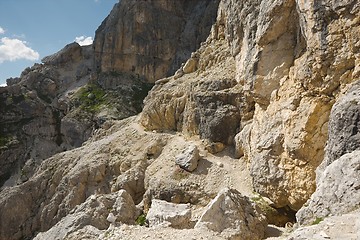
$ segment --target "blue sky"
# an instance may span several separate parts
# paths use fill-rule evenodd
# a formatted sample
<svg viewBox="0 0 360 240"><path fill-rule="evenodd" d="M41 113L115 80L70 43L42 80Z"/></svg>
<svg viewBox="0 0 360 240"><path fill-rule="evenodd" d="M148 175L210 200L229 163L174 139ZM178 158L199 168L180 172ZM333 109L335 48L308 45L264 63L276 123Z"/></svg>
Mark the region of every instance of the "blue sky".
<svg viewBox="0 0 360 240"><path fill-rule="evenodd" d="M85 44L90 43L94 37L95 31L102 21L110 12L114 5L119 0L0 0L0 84L4 84L7 78L12 77L17 77L26 67L31 66L36 62L40 62L43 57L55 53L67 44L76 40Z"/></svg>

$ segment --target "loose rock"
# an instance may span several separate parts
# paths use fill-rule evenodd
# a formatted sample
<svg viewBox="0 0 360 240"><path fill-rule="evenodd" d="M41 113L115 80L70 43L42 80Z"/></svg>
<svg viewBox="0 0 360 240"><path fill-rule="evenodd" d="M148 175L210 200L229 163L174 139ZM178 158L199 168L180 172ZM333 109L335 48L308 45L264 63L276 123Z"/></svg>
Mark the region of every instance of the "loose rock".
<svg viewBox="0 0 360 240"><path fill-rule="evenodd" d="M175 163L184 169L191 172L195 170L198 164L198 162L200 158L199 151L196 145L192 144L185 149L184 150L180 155L176 156L176 158Z"/></svg>
<svg viewBox="0 0 360 240"><path fill-rule="evenodd" d="M149 226L166 225L176 228L182 229L190 227L191 209L189 204L177 204L171 203L161 200L153 199L151 207L147 215L147 219L149 222Z"/></svg>
<svg viewBox="0 0 360 240"><path fill-rule="evenodd" d="M243 196L236 190L226 188L219 192L217 196L209 203L201 217L196 224L194 228L207 228L213 231L221 233L222 236L226 236L229 239L253 240L258 239L263 239L267 223L264 217L257 206L253 203L250 202L248 198Z"/></svg>

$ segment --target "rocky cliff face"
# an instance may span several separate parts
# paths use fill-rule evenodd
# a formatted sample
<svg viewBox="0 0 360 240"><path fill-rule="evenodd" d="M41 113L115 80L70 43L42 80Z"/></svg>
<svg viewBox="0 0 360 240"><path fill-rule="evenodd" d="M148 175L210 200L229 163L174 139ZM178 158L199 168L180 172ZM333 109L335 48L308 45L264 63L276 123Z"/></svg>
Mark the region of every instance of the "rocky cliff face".
<svg viewBox="0 0 360 240"><path fill-rule="evenodd" d="M27 180L41 161L56 153L78 147L98 128L108 119L120 119L139 113L142 108L142 101L152 86L149 82L173 73L208 34L216 16L218 1L125 1L118 3L96 32L94 46L81 47L76 43L70 44L57 53L44 58L43 62L25 70L19 78L7 80L9 87L1 89L1 115L0 185L10 185ZM172 27L165 27L170 23Z"/></svg>
<svg viewBox="0 0 360 240"><path fill-rule="evenodd" d="M146 1L124 0L115 6L111 13L103 22L96 32L94 44L95 54L95 66L98 71L107 72L112 71L131 72L140 76L151 82L167 76L173 75L180 65L190 57L190 54L198 48L200 43L205 40L216 17L217 7L220 0L206 0L202 1L182 0L178 1L168 0L152 0Z"/></svg>
<svg viewBox="0 0 360 240"><path fill-rule="evenodd" d="M331 108L339 93L351 82L357 79L357 69L358 37L352 34L360 29L357 14L359 9L357 4L344 3L338 6L331 3L314 3L290 1L254 1L250 3L221 1L217 21L212 30L212 34L197 52L199 56L197 71L191 75L186 75L179 79L159 82L147 98L142 117L142 124L149 129L174 129L181 130L192 135L197 134L213 143L235 144L237 153L249 161L255 190L271 199L277 207L288 206L297 211L315 190L315 170L324 158L324 148L328 137L327 126ZM214 86L221 84L223 77L229 82L237 82L221 88ZM199 96L203 91L207 97L199 101ZM215 52L222 46L221 55Z"/></svg>
<svg viewBox="0 0 360 240"><path fill-rule="evenodd" d="M89 85L78 92L83 98L70 98L69 102L77 106L70 114L60 110L60 137L72 147L81 146L72 137L85 130L65 130L87 110L103 121L88 141L79 148L53 155L55 150L42 158L47 158L27 181L14 187L3 189L0 194L0 239L16 239L35 237L38 231L37 239L99 239L130 239L141 236L159 239L163 236L174 236L178 239L204 236L208 239L240 239L243 235L250 239L260 239L271 235L264 227L268 222L282 226L297 219L298 225L317 224L330 215L345 215L327 219L315 228L302 227L289 235L289 239L309 239L339 237L334 224L348 216L353 219L357 218L359 205L358 182L358 115L360 63L360 4L355 0L331 1L269 0L247 1L236 0L206 1L140 1L122 0L98 29L91 58L94 64L86 65L81 48L71 44L70 64L63 69L81 69L82 63L89 67L91 75L79 75L96 85ZM61 105L46 105L43 99L34 103L30 100L41 98L41 93L50 93L56 88L56 96L68 88L65 81L58 84L49 73L31 88L36 90L36 94L19 98L30 80L24 80L36 72L34 68L1 92L4 115L14 122L1 129L17 129L14 114L7 107L9 103L17 104L15 109L26 119L34 113L25 111L31 103L32 110L44 113L44 123L50 122L53 129L44 131L52 142L59 140L59 129L53 119ZM118 100L125 89L132 89L130 96L137 93L142 79L156 83L145 99L144 108L138 116L119 121L111 120L109 116L118 116L121 110L113 111L101 98L108 93ZM6 135L1 141L6 143L2 156L15 156L15 147L24 152L23 143ZM147 225L143 214L156 212L165 209L160 217L150 213L151 224L160 224L157 229L128 225L136 222ZM44 60L45 65L37 68L43 71L50 64L64 64L61 52ZM197 159L191 170L184 168L177 160L186 153L189 159ZM359 230L355 223L345 223L350 239ZM44 154L39 147L46 146L35 141L32 146L40 154ZM43 131L30 132L33 140L41 137ZM103 107L83 104L96 100ZM32 129L27 121L21 131ZM123 108L135 105L121 101ZM159 200L170 202L159 207ZM92 126L80 122L77 127ZM8 93L19 92L10 99ZM132 211L124 211L123 203ZM2 160L3 166L11 165ZM175 211L166 210L167 205Z"/></svg>
<svg viewBox="0 0 360 240"><path fill-rule="evenodd" d="M40 161L49 157L58 152L74 147L76 147L89 137L91 133L91 125L84 121L76 126L75 124L67 129L63 127L65 122L64 116L69 112L69 105L67 102L69 89L77 88L89 81L87 77L91 70L92 60L92 50L87 47L81 47L75 43L67 46L57 54L44 58L44 64L36 64L31 68L24 70L19 78L13 79L8 79L8 87L0 88L1 104L0 130L1 134L0 166L1 164L0 182L1 186L12 174L19 173L20 181L27 180L32 173L34 168ZM78 133L82 132L71 141L77 141L77 145L69 142L71 137L63 131L74 131L76 127L81 128ZM8 182L11 186L16 179L12 179ZM26 167L23 165L27 162Z"/></svg>

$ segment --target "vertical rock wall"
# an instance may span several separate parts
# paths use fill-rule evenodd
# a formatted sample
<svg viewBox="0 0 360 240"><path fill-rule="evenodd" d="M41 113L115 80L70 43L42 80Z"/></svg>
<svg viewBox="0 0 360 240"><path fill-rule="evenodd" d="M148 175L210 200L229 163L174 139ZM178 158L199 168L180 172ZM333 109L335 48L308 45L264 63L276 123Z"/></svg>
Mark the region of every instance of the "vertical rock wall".
<svg viewBox="0 0 360 240"><path fill-rule="evenodd" d="M182 62L186 61L190 56L191 52L197 49L200 43L205 40L216 17L216 13L219 0L181 0L177 1L169 0L123 0L116 5L110 14L103 22L96 32L94 44L95 54L95 64L98 71L106 72L110 71L125 72L131 72L145 78L148 82L153 82L165 76L172 75Z"/></svg>
<svg viewBox="0 0 360 240"><path fill-rule="evenodd" d="M359 77L359 14L360 8L357 1L298 1L292 0L258 1L222 0L219 6L217 20L208 39L196 53L199 57L197 70L193 73L158 83L146 100L141 122L149 129L170 130L180 130L191 135L198 134L202 138L225 144L235 143L236 153L249 161L255 190L273 201L276 207L288 206L294 210L298 210L315 190L315 170L324 159L324 150L328 136L328 123L330 111L340 92ZM194 102L195 96L206 90L205 84L203 88L184 88L186 84L200 83L210 81L220 84L224 76L237 81L237 84L223 92L223 99L231 99L231 111L225 111L226 107L217 107L216 113L209 113L220 92L210 90L206 92L209 102L205 105ZM220 131L203 123L211 123L222 110L227 121L220 121L219 128L223 129L223 138L211 138ZM234 140L226 140L234 136L226 131L236 126L234 131L238 133ZM217 49L222 49L219 58L210 57L217 53ZM181 109L174 105L181 99ZM232 119L239 121L239 125L232 125ZM178 92L173 97L169 92ZM196 121L197 116L201 116L201 121ZM166 111L160 111L166 105Z"/></svg>

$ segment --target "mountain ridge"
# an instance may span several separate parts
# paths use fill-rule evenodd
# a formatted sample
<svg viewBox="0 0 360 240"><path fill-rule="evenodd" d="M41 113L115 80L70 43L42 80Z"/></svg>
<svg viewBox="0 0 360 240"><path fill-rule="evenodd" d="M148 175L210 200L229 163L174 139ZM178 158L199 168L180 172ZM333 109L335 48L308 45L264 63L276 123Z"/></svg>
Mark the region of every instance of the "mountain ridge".
<svg viewBox="0 0 360 240"><path fill-rule="evenodd" d="M0 88L3 116L11 116L10 105L39 104L40 112L47 108L46 101L68 113L49 130L45 128L43 132L56 133L60 129L62 137L52 134L53 141L68 141L66 151L46 157L34 164L28 159L12 178L22 180L0 190L0 239L32 238L37 239L108 239L140 237L158 239L175 234L176 239L200 238L217 239L308 239L339 238L343 235L355 239L360 232L356 224L345 219L355 219L358 215L358 132L359 61L360 41L360 6L355 0L331 1L262 0L247 2L238 0L204 1L144 1L122 0L98 29L93 49L82 48L76 44L69 45L57 54L44 59L45 63L26 70L20 79L13 79L8 88ZM0 162L6 166L7 154L13 154L20 141L12 136L3 140ZM149 210L157 212L156 206L173 209L176 214L172 217L161 211L159 216L148 215L150 227L134 225L137 218L144 217ZM61 106L56 90L65 84L79 85L79 91L66 89L70 101ZM177 162L179 156L196 162L196 168L189 170ZM36 139L42 131L25 124L20 128ZM92 130L75 145L68 142L78 138L84 125ZM346 233L335 231L340 220L344 223ZM166 34L178 44L162 44ZM57 96L50 101L41 92L52 93ZM1 129L16 128L1 120ZM188 33L189 40L190 49L182 41ZM45 146L37 141L30 148ZM111 109L112 102L117 102L120 107ZM128 62L120 56L125 50ZM134 110L120 112L130 105ZM156 53L153 43L161 45ZM187 213L180 212L187 203ZM157 200L167 201L163 206ZM127 206L130 212L126 212L122 206ZM122 213L130 219L121 219ZM127 11L132 14L118 14ZM166 24L173 21L175 26ZM162 21L154 23L154 18ZM178 219L185 219L185 224Z"/></svg>

